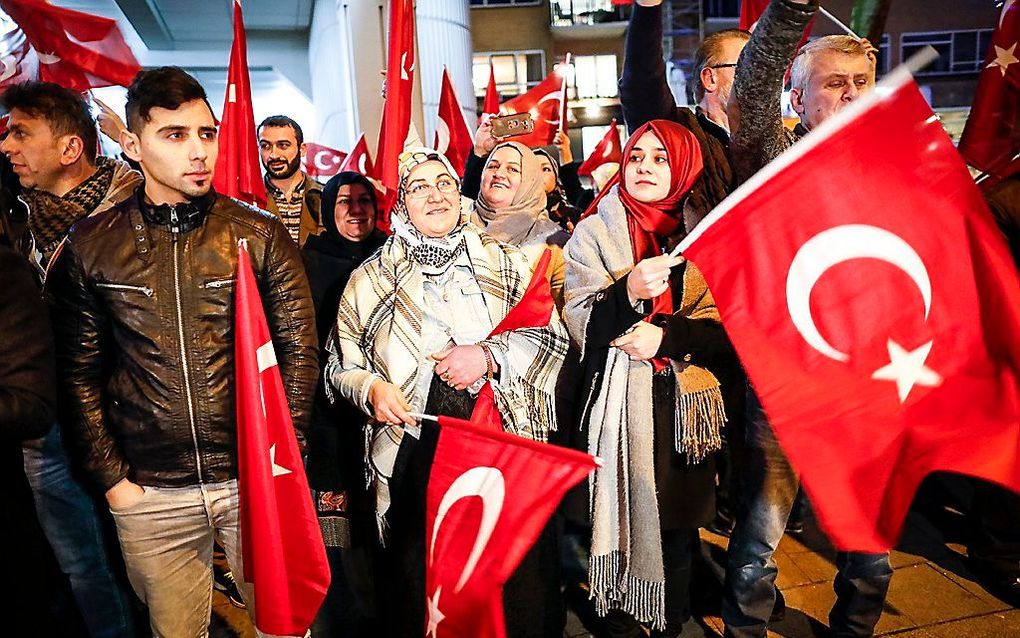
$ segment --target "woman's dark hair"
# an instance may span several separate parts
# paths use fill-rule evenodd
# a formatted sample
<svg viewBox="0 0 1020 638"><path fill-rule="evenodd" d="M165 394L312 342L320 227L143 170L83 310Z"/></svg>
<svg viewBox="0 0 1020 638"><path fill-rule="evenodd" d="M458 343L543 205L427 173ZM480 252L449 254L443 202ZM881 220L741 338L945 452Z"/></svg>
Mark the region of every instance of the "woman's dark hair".
<svg viewBox="0 0 1020 638"><path fill-rule="evenodd" d="M127 92L126 115L126 122L128 129L137 134L141 132L142 127L150 120L150 113L153 108L161 108L175 110L185 103L201 99L209 106L205 90L197 80L179 67L165 66L149 70L140 71L134 78Z"/></svg>
<svg viewBox="0 0 1020 638"><path fill-rule="evenodd" d="M362 185L371 197L373 209L378 213L378 204L375 189L370 180L362 174L351 171L344 171L334 176L324 185L321 198L320 213L321 222L328 233L333 234L339 234L336 224L334 212L339 190L343 185L357 184Z"/></svg>

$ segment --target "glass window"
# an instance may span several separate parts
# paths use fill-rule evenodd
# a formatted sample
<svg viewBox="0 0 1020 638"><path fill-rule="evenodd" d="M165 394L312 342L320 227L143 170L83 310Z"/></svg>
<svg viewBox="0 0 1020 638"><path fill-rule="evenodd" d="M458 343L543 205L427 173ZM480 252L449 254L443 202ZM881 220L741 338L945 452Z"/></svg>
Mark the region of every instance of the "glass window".
<svg viewBox="0 0 1020 638"><path fill-rule="evenodd" d="M551 13L553 26L568 26L580 24L586 25L622 21L629 19L629 11L623 3L615 3L611 0L550 0Z"/></svg>
<svg viewBox="0 0 1020 638"><path fill-rule="evenodd" d="M469 4L473 7L498 6L535 6L541 3L541 0L470 0Z"/></svg>
<svg viewBox="0 0 1020 638"><path fill-rule="evenodd" d="M738 18L740 14L739 0L705 0L703 6L705 18Z"/></svg>
<svg viewBox="0 0 1020 638"><path fill-rule="evenodd" d="M531 87L539 83L545 76L544 52L540 51L517 51L515 52L500 52L476 53L473 57L472 75L474 91L477 97L484 96L489 81L489 65L491 61L498 92L503 100L525 92Z"/></svg>
<svg viewBox="0 0 1020 638"><path fill-rule="evenodd" d="M585 55L573 57L574 70L574 95L577 99L596 98L603 97L608 98L618 96L617 57L614 53L607 55Z"/></svg>
<svg viewBox="0 0 1020 638"><path fill-rule="evenodd" d="M991 41L992 29L956 31L912 33L904 33L901 37L901 60L905 61L928 45L934 47L940 56L933 63L914 75L921 76L956 74L974 74L980 71Z"/></svg>

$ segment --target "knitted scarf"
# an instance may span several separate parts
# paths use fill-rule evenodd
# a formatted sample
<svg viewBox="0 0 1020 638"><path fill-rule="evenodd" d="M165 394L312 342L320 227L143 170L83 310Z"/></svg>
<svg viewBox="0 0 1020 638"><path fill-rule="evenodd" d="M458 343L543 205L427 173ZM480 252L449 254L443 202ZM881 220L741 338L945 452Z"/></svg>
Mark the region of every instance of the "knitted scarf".
<svg viewBox="0 0 1020 638"><path fill-rule="evenodd" d="M598 612L604 616L610 609L620 609L661 630L665 625L665 582L654 467L654 434L652 401L653 369L651 362L633 361L618 348L609 348L599 394L587 398L585 409L589 411L589 452L606 460L596 471L591 484L591 509L593 529L590 569L591 588ZM628 227L628 216L615 187L600 201L597 213L580 221L565 249L566 267L566 301L563 313L572 336L583 353L593 297L626 275L635 265ZM696 463L721 447L721 428L726 420L718 380L705 368L669 360L677 380L673 448ZM719 320L718 310L699 270L689 262L684 273L682 301L676 312L689 319Z"/></svg>

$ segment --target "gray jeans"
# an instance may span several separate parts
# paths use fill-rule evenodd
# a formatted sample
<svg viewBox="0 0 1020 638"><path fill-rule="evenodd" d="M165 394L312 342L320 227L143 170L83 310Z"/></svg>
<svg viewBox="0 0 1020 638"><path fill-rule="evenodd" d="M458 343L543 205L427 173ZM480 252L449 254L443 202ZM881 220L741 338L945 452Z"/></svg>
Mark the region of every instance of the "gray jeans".
<svg viewBox="0 0 1020 638"><path fill-rule="evenodd" d="M239 528L239 498L237 480L177 488L143 487L144 494L140 501L126 508L111 511L114 517L130 582L135 592L148 607L150 622L154 638L181 638L206 637L211 614L212 580L211 569L214 537L220 540L250 614L255 613L252 586L244 581Z"/></svg>

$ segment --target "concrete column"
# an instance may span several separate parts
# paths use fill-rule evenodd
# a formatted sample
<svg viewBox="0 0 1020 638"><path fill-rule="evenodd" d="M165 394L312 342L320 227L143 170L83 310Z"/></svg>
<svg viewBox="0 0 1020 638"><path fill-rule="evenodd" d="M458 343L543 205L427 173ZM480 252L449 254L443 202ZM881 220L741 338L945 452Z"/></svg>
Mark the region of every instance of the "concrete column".
<svg viewBox="0 0 1020 638"><path fill-rule="evenodd" d="M418 60L417 71L421 78L423 115L425 125L423 133L425 144L431 146L434 139L438 109L442 85L442 72L445 65L449 73L469 127L474 128L476 122L475 103L471 78L473 52L470 29L470 10L468 0L417 0L416 7L418 46Z"/></svg>

